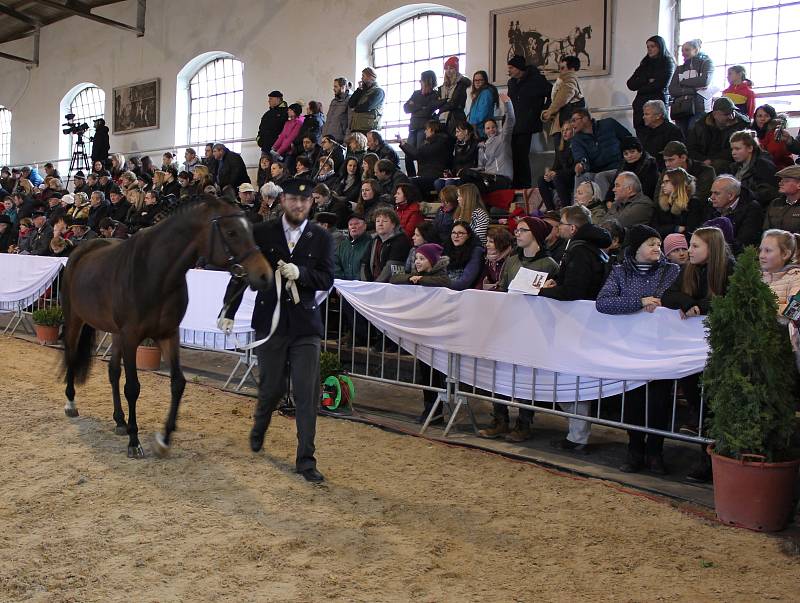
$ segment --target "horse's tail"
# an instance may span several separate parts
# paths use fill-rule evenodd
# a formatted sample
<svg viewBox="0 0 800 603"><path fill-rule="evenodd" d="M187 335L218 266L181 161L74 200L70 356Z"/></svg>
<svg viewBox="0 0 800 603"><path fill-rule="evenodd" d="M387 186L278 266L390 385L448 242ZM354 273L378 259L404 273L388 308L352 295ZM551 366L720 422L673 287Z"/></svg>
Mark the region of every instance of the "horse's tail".
<svg viewBox="0 0 800 603"><path fill-rule="evenodd" d="M71 337L68 331L69 325L67 321L64 326L64 369L72 374L74 384L80 384L85 382L88 376L94 354L96 330L88 324L84 324L80 327L81 331L77 337Z"/></svg>

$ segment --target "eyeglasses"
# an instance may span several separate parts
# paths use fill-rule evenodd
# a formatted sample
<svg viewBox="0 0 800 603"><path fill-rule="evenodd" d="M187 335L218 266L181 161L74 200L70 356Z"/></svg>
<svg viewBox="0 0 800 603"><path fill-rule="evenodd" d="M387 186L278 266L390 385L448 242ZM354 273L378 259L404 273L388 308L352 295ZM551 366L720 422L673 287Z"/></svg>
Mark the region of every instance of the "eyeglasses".
<svg viewBox="0 0 800 603"><path fill-rule="evenodd" d="M467 232L453 231L452 233L451 231L451 236L456 237L466 237L468 233Z"/></svg>
<svg viewBox="0 0 800 603"><path fill-rule="evenodd" d="M526 228L517 228L513 231L516 236L516 234L525 233L530 233L531 231L530 229Z"/></svg>

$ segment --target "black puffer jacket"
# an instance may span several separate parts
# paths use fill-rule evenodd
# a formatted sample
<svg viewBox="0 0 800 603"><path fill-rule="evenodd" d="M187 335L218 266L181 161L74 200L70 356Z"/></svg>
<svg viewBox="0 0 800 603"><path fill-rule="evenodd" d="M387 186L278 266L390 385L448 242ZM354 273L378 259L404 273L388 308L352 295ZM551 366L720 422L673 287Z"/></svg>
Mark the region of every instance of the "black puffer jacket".
<svg viewBox="0 0 800 603"><path fill-rule="evenodd" d="M452 173L458 175L464 169L477 167L478 157L478 140L474 137L469 139L464 143L455 142L452 165Z"/></svg>
<svg viewBox="0 0 800 603"><path fill-rule="evenodd" d="M559 265L559 270L555 278L556 286L542 289L538 295L563 301L584 299L595 300L609 271L609 259L603 248L609 247L612 242L610 234L604 229L589 222L580 227L569 242Z"/></svg>
<svg viewBox="0 0 800 603"><path fill-rule="evenodd" d="M288 107L286 102L282 101L278 106L271 108L263 114L259 127L257 138L257 143L264 153L268 154L281 132L285 123L288 119Z"/></svg>
<svg viewBox="0 0 800 603"><path fill-rule="evenodd" d="M552 86L542 74L537 67L530 65L520 79L511 78L508 82L508 95L512 102L516 120L513 131L513 135L541 132L543 128L541 117L541 113L549 104Z"/></svg>
<svg viewBox="0 0 800 603"><path fill-rule="evenodd" d="M419 147L415 147L406 143L400 145L402 150L410 157L418 161L418 175L423 178L432 178L434 179L442 177L444 170L449 168L451 153L451 142L449 136L441 132L435 134L430 138L426 138L424 142Z"/></svg>
<svg viewBox="0 0 800 603"><path fill-rule="evenodd" d="M660 100L669 105L669 86L675 67L675 62L667 49L664 39L660 36L653 36L647 41L654 41L660 48L659 56L652 58L648 56L644 57L637 68L627 82L628 89L637 93L632 103L634 124L637 133L643 126L642 115L644 103L651 100Z"/></svg>

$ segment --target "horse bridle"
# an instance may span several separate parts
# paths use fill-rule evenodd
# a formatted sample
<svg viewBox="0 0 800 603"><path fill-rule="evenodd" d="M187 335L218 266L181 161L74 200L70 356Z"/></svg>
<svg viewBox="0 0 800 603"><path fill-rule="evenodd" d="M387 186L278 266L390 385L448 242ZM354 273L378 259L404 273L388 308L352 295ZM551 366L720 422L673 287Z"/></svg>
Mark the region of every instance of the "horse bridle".
<svg viewBox="0 0 800 603"><path fill-rule="evenodd" d="M233 251L224 235L220 223L223 219L238 218L246 218L244 211L236 213L222 216L216 216L211 219L211 229L209 237L209 258L213 256L216 239L219 238L223 250L226 256L226 263L225 267L231 275L237 278L244 278L247 272L242 263L253 254L260 253L260 249L256 245L237 256Z"/></svg>

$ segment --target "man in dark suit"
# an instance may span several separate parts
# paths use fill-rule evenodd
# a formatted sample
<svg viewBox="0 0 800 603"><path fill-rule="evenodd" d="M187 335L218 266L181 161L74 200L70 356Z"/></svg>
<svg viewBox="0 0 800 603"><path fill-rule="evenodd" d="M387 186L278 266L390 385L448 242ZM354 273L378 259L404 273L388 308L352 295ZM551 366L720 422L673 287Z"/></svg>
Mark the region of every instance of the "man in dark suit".
<svg viewBox="0 0 800 603"><path fill-rule="evenodd" d="M240 154L230 150L224 144L216 143L213 147L213 157L217 163L216 168L216 173L213 174L217 184L221 190L228 186L236 189L244 182L250 183L251 181L247 171L246 166Z"/></svg>
<svg viewBox="0 0 800 603"><path fill-rule="evenodd" d="M313 183L300 179L291 179L284 182L281 203L284 212L281 219L257 224L254 228L254 239L274 270L281 275L280 300L274 286L258 293L251 323L258 341L269 336L278 302L280 316L274 331L267 341L255 348L260 370L258 399L250 439L251 450L260 452L274 409L286 392L287 376L291 379L296 408L296 422L298 437L296 471L311 483L325 480L316 467L314 443L317 409L320 396L319 369L320 341L324 331L320 309L316 301L316 291L329 289L334 282L334 241L326 230L308 220L312 204ZM233 277L226 292L225 303L217 324L222 331L230 333L233 326L233 319L242 297L244 282Z"/></svg>

